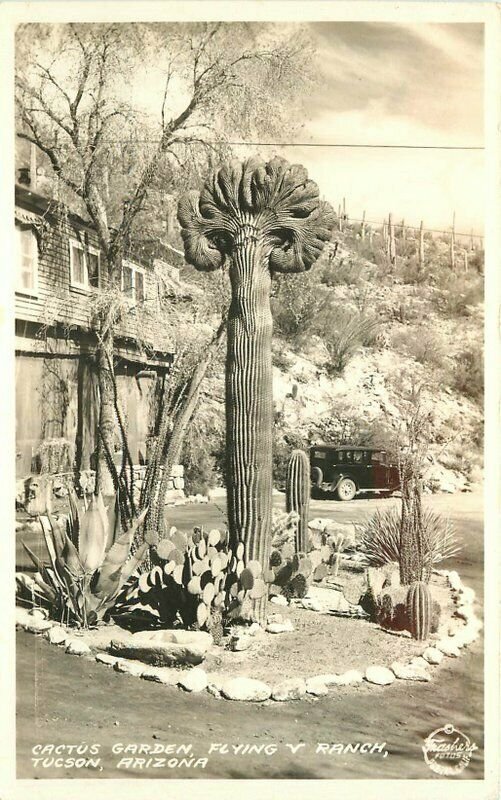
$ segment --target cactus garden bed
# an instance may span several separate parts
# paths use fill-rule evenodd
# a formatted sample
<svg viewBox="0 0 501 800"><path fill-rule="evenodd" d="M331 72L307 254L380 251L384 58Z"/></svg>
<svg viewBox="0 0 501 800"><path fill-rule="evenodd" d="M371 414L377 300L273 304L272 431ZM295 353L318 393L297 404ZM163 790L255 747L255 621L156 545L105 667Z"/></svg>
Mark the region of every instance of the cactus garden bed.
<svg viewBox="0 0 501 800"><path fill-rule="evenodd" d="M233 628L220 645L210 644L199 659L196 637L211 637L203 633L196 634L190 651L189 632L185 632L188 650L196 655L190 662L172 667L156 666L156 660L125 658L116 650L116 640L133 641L137 635L111 624L92 630L76 632L45 619L39 610L30 613L19 608L17 620L19 626L44 636L53 644L65 647L67 653L95 659L122 672L195 692L207 690L218 698L264 700L297 699L307 694L322 695L337 685L358 684L364 679L369 683L391 683L397 678L412 680L428 680L444 656L454 657L478 636L480 625L473 611L474 592L461 584L458 574L437 570L432 577L432 590L435 598L440 599L442 614L439 629L424 642L414 640L404 633L386 631L365 619L340 617L326 610L330 589L311 590L310 597L294 601L288 606L269 604L270 624L284 628L282 632L266 632L256 626L240 629L240 635L249 639L244 649L230 649L238 637L238 629ZM225 685L240 688L238 679L253 690L249 696L225 694ZM414 678L404 674L409 664ZM343 577L346 583L350 581L350 572ZM406 665L400 675L398 666Z"/></svg>

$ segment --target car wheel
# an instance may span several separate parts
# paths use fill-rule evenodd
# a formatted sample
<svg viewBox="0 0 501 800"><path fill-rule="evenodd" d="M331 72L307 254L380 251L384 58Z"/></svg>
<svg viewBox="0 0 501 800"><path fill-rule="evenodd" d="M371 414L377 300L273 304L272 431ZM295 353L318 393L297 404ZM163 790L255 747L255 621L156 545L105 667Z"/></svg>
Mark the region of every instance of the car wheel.
<svg viewBox="0 0 501 800"><path fill-rule="evenodd" d="M348 478L343 478L338 485L336 491L337 496L339 500L346 501L352 500L355 496L356 492L356 487L355 483L352 479Z"/></svg>

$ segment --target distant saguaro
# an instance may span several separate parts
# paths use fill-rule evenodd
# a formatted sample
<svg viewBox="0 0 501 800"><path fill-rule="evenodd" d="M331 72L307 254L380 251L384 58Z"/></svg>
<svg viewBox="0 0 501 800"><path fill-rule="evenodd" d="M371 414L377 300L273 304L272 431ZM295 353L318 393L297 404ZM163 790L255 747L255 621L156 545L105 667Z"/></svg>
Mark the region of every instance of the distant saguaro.
<svg viewBox="0 0 501 800"><path fill-rule="evenodd" d="M212 271L228 263L232 294L229 311L226 371L226 457L228 521L232 543L243 542L246 562L256 560L267 570L271 541L272 480L272 320L270 304L271 279L274 272L298 273L309 269L319 256L331 235L334 219L331 207L320 201L318 188L301 165L291 165L279 157L267 163L255 159L220 167L206 182L201 192L191 192L180 199L178 213L187 261L199 270ZM252 618L263 624L266 614L266 596L254 600Z"/></svg>

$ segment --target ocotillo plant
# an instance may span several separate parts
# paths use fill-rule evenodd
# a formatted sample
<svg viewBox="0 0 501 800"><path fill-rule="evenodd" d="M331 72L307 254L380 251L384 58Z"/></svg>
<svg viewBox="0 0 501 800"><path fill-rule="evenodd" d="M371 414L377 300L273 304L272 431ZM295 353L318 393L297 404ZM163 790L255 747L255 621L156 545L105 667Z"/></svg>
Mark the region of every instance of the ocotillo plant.
<svg viewBox="0 0 501 800"><path fill-rule="evenodd" d="M201 192L188 193L180 200L178 212L186 260L199 270L212 271L228 264L232 295L228 318L226 376L226 456L228 521L232 540L244 542L246 562L257 560L264 569L268 567L271 525L272 489L272 356L271 352L272 320L270 301L271 280L273 272L301 272L310 268L319 256L331 233L334 219L330 205L320 202L318 188L308 177L303 167L275 158L267 163L255 159L220 167L205 184ZM264 622L267 598L255 601L252 617L259 622Z"/></svg>
<svg viewBox="0 0 501 800"><path fill-rule="evenodd" d="M296 511L299 517L296 530L296 552L307 552L308 538L308 519L310 492L309 461L308 456L301 450L293 450L288 463L286 485L286 512Z"/></svg>

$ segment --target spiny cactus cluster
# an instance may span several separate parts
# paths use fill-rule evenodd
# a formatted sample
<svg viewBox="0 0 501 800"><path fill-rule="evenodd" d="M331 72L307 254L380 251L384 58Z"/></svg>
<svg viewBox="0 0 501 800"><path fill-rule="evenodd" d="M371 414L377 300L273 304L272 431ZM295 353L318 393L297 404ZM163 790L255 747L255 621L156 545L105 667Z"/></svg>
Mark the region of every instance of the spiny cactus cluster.
<svg viewBox="0 0 501 800"><path fill-rule="evenodd" d="M244 547L241 542L233 550L230 546L228 533L213 529L207 532L196 528L190 536L172 527L168 536L156 543L155 558L158 562L148 573L143 573L122 599L119 610L149 610L156 615L160 624L173 625L179 616L186 627L196 627L211 632L215 641L221 641L224 621L248 616L252 601L268 595L268 585L275 576L270 572L263 572L260 564L256 561L244 562Z"/></svg>
<svg viewBox="0 0 501 800"><path fill-rule="evenodd" d="M441 612L440 604L432 598L430 590L427 584L423 582L415 582L408 588L400 584L398 571L387 564L384 568L369 568L366 572L366 579L367 589L361 601L362 606L372 619L383 627L393 630L409 630L416 639L427 639L429 634L437 631Z"/></svg>
<svg viewBox="0 0 501 800"><path fill-rule="evenodd" d="M286 484L286 506L287 512L295 511L298 515L296 534L296 548L298 552L307 551L308 533L308 520L310 493L310 480L309 473L310 469L308 455L303 450L294 450L288 462Z"/></svg>
<svg viewBox="0 0 501 800"><path fill-rule="evenodd" d="M304 551L295 552L295 545L289 542L280 549L273 549L270 555L269 566L269 572L272 579L271 591L277 594L282 594L289 600L295 597L304 597L312 581L320 581L329 574L330 568L325 561L329 562L332 555L330 548L326 546L318 550L311 550L308 554Z"/></svg>

